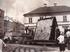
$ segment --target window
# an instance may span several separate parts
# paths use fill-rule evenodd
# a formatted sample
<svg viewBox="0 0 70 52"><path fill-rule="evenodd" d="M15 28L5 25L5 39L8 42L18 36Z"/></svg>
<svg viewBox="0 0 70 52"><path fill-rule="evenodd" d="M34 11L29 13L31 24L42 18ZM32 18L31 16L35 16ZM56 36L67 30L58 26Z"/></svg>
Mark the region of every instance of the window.
<svg viewBox="0 0 70 52"><path fill-rule="evenodd" d="M29 18L29 23L32 23L32 18Z"/></svg>
<svg viewBox="0 0 70 52"><path fill-rule="evenodd" d="M63 16L63 22L67 22L67 16Z"/></svg>
<svg viewBox="0 0 70 52"><path fill-rule="evenodd" d="M40 19L43 19L43 16L41 16Z"/></svg>

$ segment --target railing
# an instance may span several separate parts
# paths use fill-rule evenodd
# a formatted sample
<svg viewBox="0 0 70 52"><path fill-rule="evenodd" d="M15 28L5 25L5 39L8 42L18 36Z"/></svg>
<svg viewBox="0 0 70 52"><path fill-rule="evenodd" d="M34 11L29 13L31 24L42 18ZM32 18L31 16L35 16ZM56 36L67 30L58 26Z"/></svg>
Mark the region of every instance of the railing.
<svg viewBox="0 0 70 52"><path fill-rule="evenodd" d="M57 52L58 49L56 48L51 47L53 48L50 47L50 48L46 46L41 46L29 45L23 45L15 44L11 44L13 45L8 45L7 44L8 48L4 48L6 49L2 52L49 52L47 51L52 52L52 50Z"/></svg>
<svg viewBox="0 0 70 52"><path fill-rule="evenodd" d="M17 47L17 49L16 47L14 51L13 49L13 52L38 52L42 51L37 48L27 47Z"/></svg>

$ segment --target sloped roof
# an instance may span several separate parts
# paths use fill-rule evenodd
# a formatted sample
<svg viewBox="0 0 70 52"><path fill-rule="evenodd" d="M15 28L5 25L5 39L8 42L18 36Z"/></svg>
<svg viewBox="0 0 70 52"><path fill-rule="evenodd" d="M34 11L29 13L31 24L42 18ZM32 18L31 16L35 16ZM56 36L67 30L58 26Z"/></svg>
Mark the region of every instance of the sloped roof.
<svg viewBox="0 0 70 52"><path fill-rule="evenodd" d="M28 13L24 14L24 16L28 16L39 15L52 15L56 13L59 13L57 14L61 13L70 12L70 7L66 6L53 6L49 7L41 7L34 10Z"/></svg>

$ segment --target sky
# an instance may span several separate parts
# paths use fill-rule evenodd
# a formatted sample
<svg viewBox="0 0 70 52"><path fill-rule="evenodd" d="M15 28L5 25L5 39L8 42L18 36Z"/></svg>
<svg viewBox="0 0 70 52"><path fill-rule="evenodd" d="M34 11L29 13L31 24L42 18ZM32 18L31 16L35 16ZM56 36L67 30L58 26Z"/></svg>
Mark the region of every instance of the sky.
<svg viewBox="0 0 70 52"><path fill-rule="evenodd" d="M4 10L5 12L5 16L8 16L14 19L15 19L20 22L23 23L23 18L24 20L23 14L33 10L39 7L42 7L44 3L47 3L48 6L53 6L53 3L57 3L57 5L63 5L70 6L70 0L66 1L68 0L0 0L0 8Z"/></svg>
<svg viewBox="0 0 70 52"><path fill-rule="evenodd" d="M40 0L0 0L0 8L4 10L5 12L5 16L8 16L14 19L16 19L16 20L21 22L22 24L23 22L23 18L24 20L23 15L23 14L32 10L39 7L40 5L41 7L42 1Z"/></svg>

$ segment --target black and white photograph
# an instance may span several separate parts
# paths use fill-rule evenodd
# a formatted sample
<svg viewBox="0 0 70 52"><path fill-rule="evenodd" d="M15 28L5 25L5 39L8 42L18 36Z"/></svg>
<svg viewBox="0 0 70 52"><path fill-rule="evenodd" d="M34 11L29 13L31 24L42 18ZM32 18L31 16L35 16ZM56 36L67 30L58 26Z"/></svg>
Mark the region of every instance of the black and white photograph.
<svg viewBox="0 0 70 52"><path fill-rule="evenodd" d="M0 52L70 52L70 0L0 0Z"/></svg>

